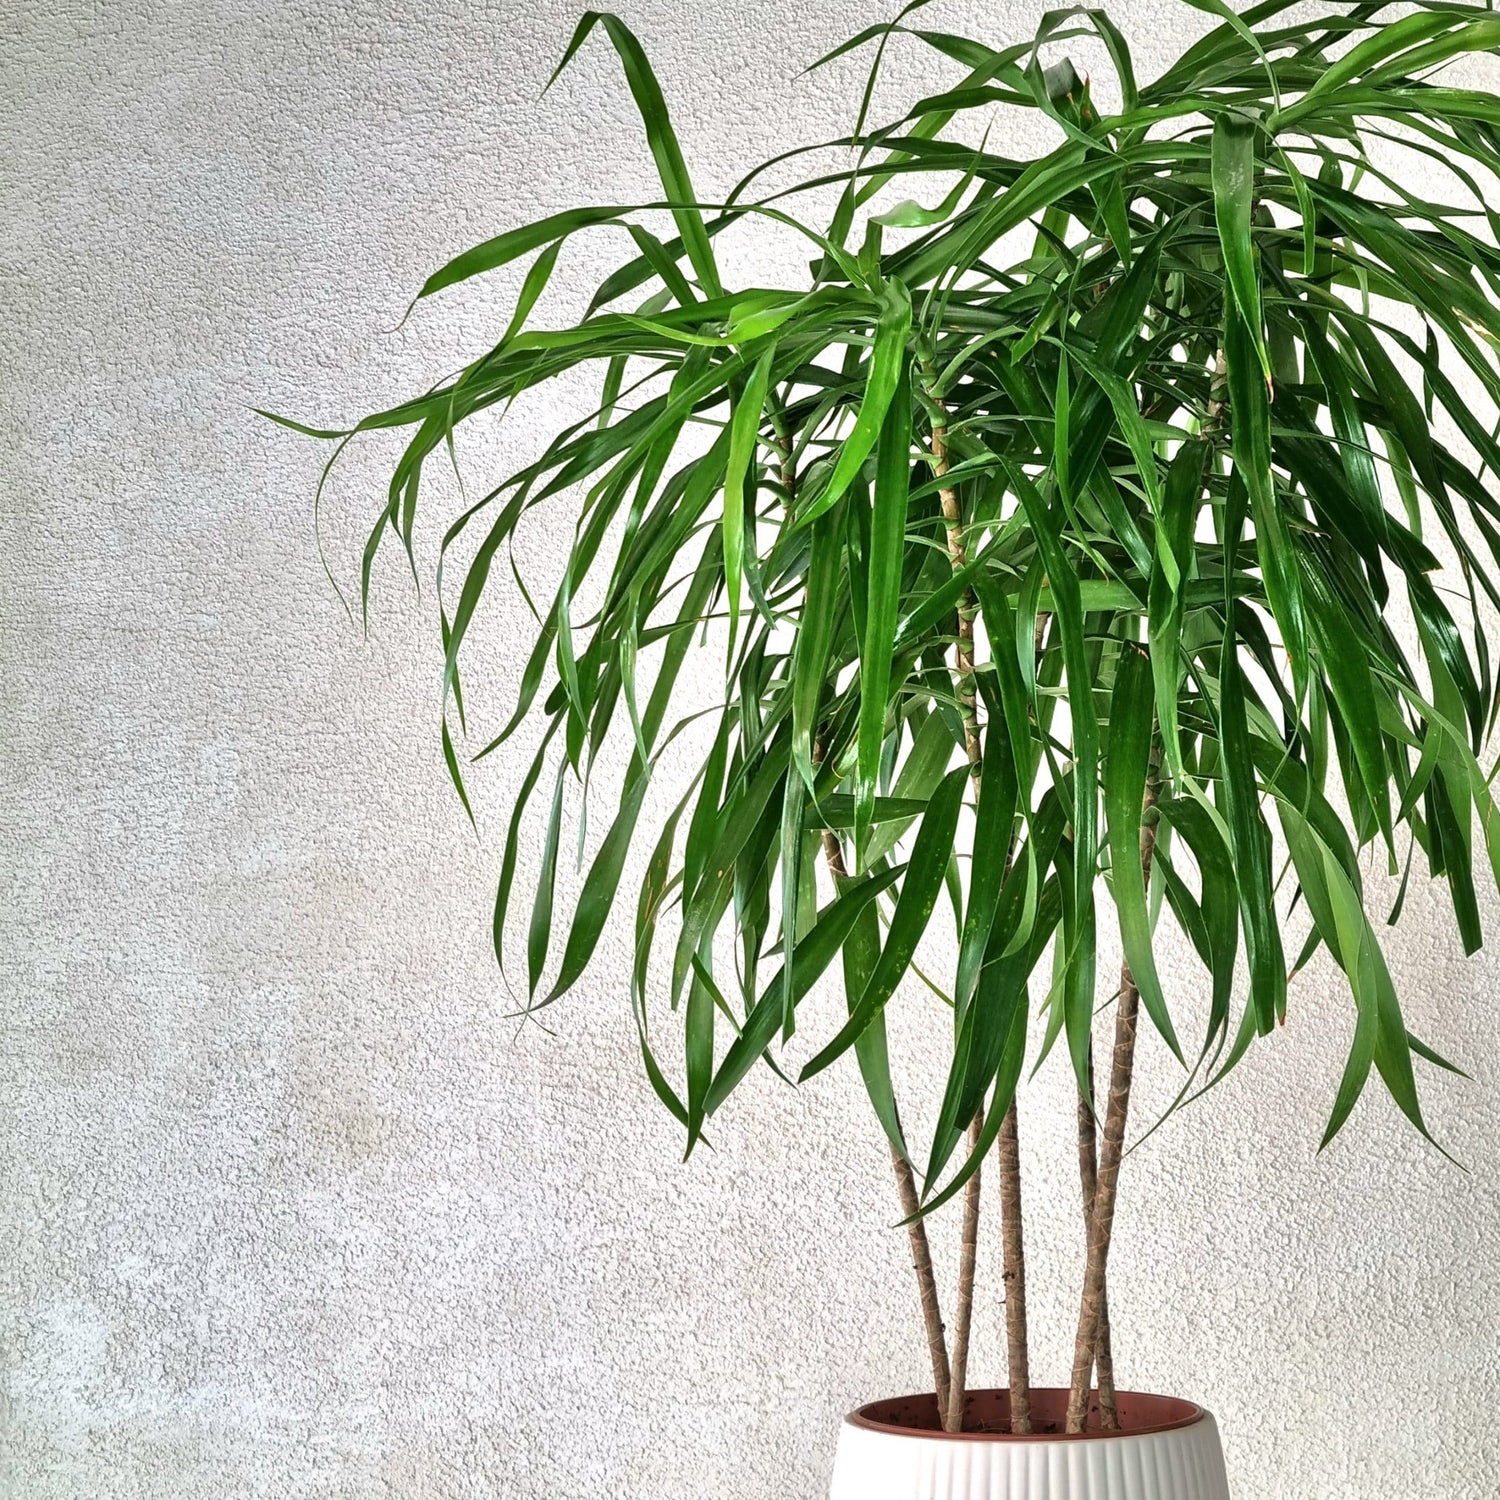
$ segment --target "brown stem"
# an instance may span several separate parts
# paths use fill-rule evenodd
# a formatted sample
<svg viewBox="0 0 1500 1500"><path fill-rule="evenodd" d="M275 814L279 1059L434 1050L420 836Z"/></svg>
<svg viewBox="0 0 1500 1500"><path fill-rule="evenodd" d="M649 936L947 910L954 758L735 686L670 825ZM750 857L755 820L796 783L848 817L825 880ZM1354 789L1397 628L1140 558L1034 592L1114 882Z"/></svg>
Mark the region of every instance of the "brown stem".
<svg viewBox="0 0 1500 1500"><path fill-rule="evenodd" d="M1066 1426L1067 1432L1083 1432L1086 1422L1090 1384L1106 1292L1106 1265L1111 1238L1119 1169L1128 1110L1138 1013L1138 992L1126 966L1122 969L1121 990L1117 1007L1110 1094L1104 1124L1093 1213L1090 1219L1083 1294L1077 1332Z"/></svg>
<svg viewBox="0 0 1500 1500"><path fill-rule="evenodd" d="M1078 1135L1078 1151L1086 1235L1092 1222L1097 1184L1097 1123L1091 1101L1094 1087L1093 1055L1091 1047L1088 1062L1088 1096L1079 1091L1077 1113ZM1101 1415L1101 1425L1106 1430L1119 1430L1118 1408L1113 1372L1110 1321L1106 1277L1105 1289L1100 1304L1099 1327L1094 1356L1094 1363Z"/></svg>
<svg viewBox="0 0 1500 1500"><path fill-rule="evenodd" d="M1017 1103L1013 1096L1002 1120L999 1142L998 1169L1004 1270L1006 1337L1012 1432L1031 1432L1028 1336L1025 1292L1025 1262ZM974 678L973 641L976 604L971 590L966 589L959 600L955 664L959 679L959 697L969 761L976 774L981 755ZM966 565L966 555L957 492L950 487L939 489L940 506L944 517L950 561L956 573ZM931 436L933 471L941 480L949 471L946 422L934 423ZM978 1172L967 1185L966 1220L971 1202L976 1220L979 1206ZM972 1305L972 1266L966 1287L961 1284L960 1297L966 1313ZM1037 649L1045 631L1045 617L1038 617ZM929 391L934 407L946 415L944 403ZM966 1323L960 1333L967 1353L968 1331ZM979 1123L976 1119L971 1139L978 1135Z"/></svg>
<svg viewBox="0 0 1500 1500"><path fill-rule="evenodd" d="M951 1377L946 1338L925 1221L914 1216L921 1210L911 1165L892 1144L890 1150L902 1215L908 1222L908 1236L932 1365L939 1413L945 1424L949 1410ZM836 884L847 875L839 839L831 829L822 832L822 845L826 864ZM815 758L822 761L822 747L816 746Z"/></svg>
<svg viewBox="0 0 1500 1500"><path fill-rule="evenodd" d="M936 1282L924 1220L912 1217L920 1211L912 1166L892 1144L891 1154L903 1217L909 1220L908 1232L932 1364L938 1411L945 1419L950 1408L951 1382L945 1332L940 1310Z"/></svg>
<svg viewBox="0 0 1500 1500"><path fill-rule="evenodd" d="M966 1184L959 1268L958 1299L956 1303L951 1365L950 1393L945 1412L944 1426L947 1431L962 1432L963 1424L976 1269L979 1221L981 1171L977 1167ZM982 1108L969 1126L968 1139L971 1154L979 1149L984 1121Z"/></svg>
<svg viewBox="0 0 1500 1500"><path fill-rule="evenodd" d="M966 1184L958 1295L955 1315L951 1395L945 1411L945 1427L952 1432L962 1430L977 1258L978 1227L982 1203L980 1172L977 1168ZM982 750L978 723L973 654L974 622L977 606L972 591L965 588L958 602L958 626L954 657L966 751L977 794ZM957 490L941 485L939 497L952 569L957 574L967 563ZM931 435L931 459L934 476L941 482L949 472L946 422L933 424ZM969 1125L970 1153L979 1148L983 1123L982 1110ZM928 390L938 411L947 413L943 402Z"/></svg>
<svg viewBox="0 0 1500 1500"><path fill-rule="evenodd" d="M1002 1222L1003 1268L1011 1427L1012 1434L1031 1433L1030 1393L1026 1298L1026 1282L1017 1112L1014 1097L1002 1122L998 1151Z"/></svg>
<svg viewBox="0 0 1500 1500"><path fill-rule="evenodd" d="M1119 1173L1127 1124L1140 996L1127 963L1123 965L1117 1008L1110 1088L1099 1153L1093 1211L1088 1224L1088 1247L1066 1422L1067 1432L1083 1432L1086 1423L1091 1375L1104 1315L1107 1262L1111 1241ZM1154 807L1160 788L1154 768L1147 782L1140 835L1140 854L1143 874L1149 883L1157 824L1146 816Z"/></svg>
<svg viewBox="0 0 1500 1500"><path fill-rule="evenodd" d="M1102 1425L1118 1428L1107 1295L1107 1266L1133 1071L1135 1041L1140 997L1128 964L1122 964L1109 1098L1103 1126L1103 1142L1096 1152L1094 1111L1081 1095L1078 1108L1079 1154L1085 1209L1087 1255L1066 1422L1067 1432L1081 1432L1086 1428L1091 1374L1098 1369ZM1227 367L1223 348L1216 351L1202 432L1208 437L1222 425L1227 385ZM1148 886L1156 835L1155 822L1146 816L1155 805L1159 789L1155 757L1147 783L1140 836L1141 867ZM1093 1092L1092 1061L1090 1057L1089 1088Z"/></svg>
<svg viewBox="0 0 1500 1500"><path fill-rule="evenodd" d="M959 1323L955 1331L959 1397L955 1408L952 1398L952 1373L925 1221L917 1216L920 1208L912 1167L893 1143L890 1148L903 1218L908 1221L908 1235L930 1354L938 1412L945 1429L952 1423L961 1426L976 1255L968 1253L971 1239L977 1247L977 1171L965 1205L965 1255L960 1268ZM790 508L796 483L790 438L779 423L775 434L781 459L781 475ZM832 830L825 830L822 838L825 860L835 880L846 874L840 843ZM956 496L945 490L944 513L948 518L951 498L950 547L957 518ZM968 748L972 765L977 757L977 730ZM969 615L968 636L972 643L972 608ZM973 715L972 684L969 701L969 717ZM967 659L972 680L972 650ZM970 738L966 721L966 741Z"/></svg>

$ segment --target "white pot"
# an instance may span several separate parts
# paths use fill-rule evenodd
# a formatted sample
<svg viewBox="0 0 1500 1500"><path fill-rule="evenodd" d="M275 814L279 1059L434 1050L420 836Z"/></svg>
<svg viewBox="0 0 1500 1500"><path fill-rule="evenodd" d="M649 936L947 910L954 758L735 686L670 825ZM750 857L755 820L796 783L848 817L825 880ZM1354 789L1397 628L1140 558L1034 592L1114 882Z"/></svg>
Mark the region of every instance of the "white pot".
<svg viewBox="0 0 1500 1500"><path fill-rule="evenodd" d="M876 1402L849 1414L841 1428L830 1500L1229 1500L1229 1487L1216 1424L1211 1414L1188 1401L1136 1393L1118 1393L1121 1431L1099 1432L1096 1406L1087 1433L1069 1435L1060 1431L1069 1393L1041 1388L1032 1392L1034 1435L1010 1435L1008 1391L970 1392L962 1434L938 1431L935 1396L929 1394Z"/></svg>

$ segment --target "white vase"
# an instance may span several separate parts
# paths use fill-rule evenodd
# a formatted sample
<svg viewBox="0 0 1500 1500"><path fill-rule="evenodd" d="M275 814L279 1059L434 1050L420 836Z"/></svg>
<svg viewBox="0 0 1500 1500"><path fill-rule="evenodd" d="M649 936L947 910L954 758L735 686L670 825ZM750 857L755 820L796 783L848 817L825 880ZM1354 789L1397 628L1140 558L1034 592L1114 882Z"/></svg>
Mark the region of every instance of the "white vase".
<svg viewBox="0 0 1500 1500"><path fill-rule="evenodd" d="M1061 1432L1068 1391L1039 1389L1032 1392L1033 1435L1020 1436L1009 1433L1009 1392L981 1390L968 1394L964 1433L938 1431L936 1400L931 1393L873 1403L848 1415L840 1431L830 1500L1229 1500L1228 1482L1216 1424L1211 1414L1188 1401L1136 1393L1119 1392L1120 1431L1100 1432L1096 1405L1085 1434Z"/></svg>

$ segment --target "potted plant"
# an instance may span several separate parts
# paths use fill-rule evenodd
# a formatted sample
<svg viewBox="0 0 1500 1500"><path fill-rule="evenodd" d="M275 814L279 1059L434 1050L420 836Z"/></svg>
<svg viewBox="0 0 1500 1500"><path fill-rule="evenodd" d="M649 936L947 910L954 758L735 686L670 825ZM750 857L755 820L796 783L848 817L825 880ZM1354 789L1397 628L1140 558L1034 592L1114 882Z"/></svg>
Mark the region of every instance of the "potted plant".
<svg viewBox="0 0 1500 1500"><path fill-rule="evenodd" d="M508 962L520 841L542 848L526 934L527 1012L561 999L590 964L629 867L640 871L628 987L646 1078L693 1148L751 1070L766 1064L807 1085L831 1065L857 1066L890 1154L916 1275L934 1390L865 1407L844 1426L834 1496L1218 1497L1228 1491L1212 1418L1190 1402L1115 1390L1108 1310L1108 1262L1140 1018L1182 1062L1181 1105L1217 1082L1286 1015L1289 979L1323 946L1349 981L1351 1046L1323 1141L1337 1134L1373 1071L1424 1135L1416 1064L1451 1065L1405 1027L1377 930L1399 919L1412 869L1446 881L1465 950L1479 947L1478 868L1500 873L1500 822L1478 757L1498 707L1485 622L1500 580L1500 446L1475 406L1500 403L1500 254L1495 247L1500 101L1429 78L1447 59L1500 45L1500 18L1465 4L1423 4L1390 22L1373 3L1286 24L1287 0L1235 15L1218 0L1192 0L1217 23L1152 84L1138 85L1125 39L1101 10L1054 11L1032 39L1002 48L897 21L842 46L925 45L963 75L878 128L867 116L796 184L771 190L759 165L719 204L696 195L646 54L620 19L587 13L562 62L600 30L617 49L663 184L655 204L581 207L499 235L447 262L417 299L531 256L513 316L496 343L453 378L341 431L298 428L340 442L394 428L407 436L363 557L363 600L387 535L411 552L421 477L469 419L585 366L600 372L600 405L453 519L442 541L443 753L466 809L465 765L509 750L523 724L541 735L510 815L495 906L494 953ZM1069 1390L1029 1386L1018 1102L1023 1076L1049 1057L1075 1075L1085 1265ZM538 613L513 712L496 735L470 737L463 648L521 518L538 506L577 519L560 586ZM949 1007L951 1048L930 1140L914 1141L892 1086L884 1011L900 1002ZM998 1179L1010 1388L967 1389L983 1173ZM571 326L532 327L559 254L584 230L625 240L626 256ZM736 224L801 238L811 263L796 285L734 288L720 272L715 238ZM592 797L593 849L571 919L553 906L564 810L602 766ZM1185 942L1201 963L1207 1027L1188 1037L1157 960L1161 944ZM927 1240L932 1212L960 1198L960 1285L946 1325ZM1057 144L1038 160L1011 160L984 127L1011 108L1044 112ZM1085 34L1104 46L1115 74L1109 113L1055 45ZM799 1006L815 985L842 981L848 1012L831 1034L799 1033ZM1365 152L1393 134L1432 171L1421 195ZM1393 909L1372 913L1369 862L1401 877ZM1098 937L1114 921L1125 961L1117 976L1098 973Z"/></svg>

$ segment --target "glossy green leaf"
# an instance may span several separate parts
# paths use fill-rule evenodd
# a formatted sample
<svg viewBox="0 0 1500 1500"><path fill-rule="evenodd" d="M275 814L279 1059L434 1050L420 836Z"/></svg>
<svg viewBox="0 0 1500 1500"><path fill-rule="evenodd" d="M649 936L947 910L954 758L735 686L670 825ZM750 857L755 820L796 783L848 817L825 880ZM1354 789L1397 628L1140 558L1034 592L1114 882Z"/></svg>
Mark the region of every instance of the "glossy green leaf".
<svg viewBox="0 0 1500 1500"><path fill-rule="evenodd" d="M912 962L918 943L926 929L943 883L968 773L963 767L948 774L934 796L916 837L908 867L880 956L847 1021L833 1040L805 1065L799 1078L804 1082L822 1071L858 1039L883 1009Z"/></svg>
<svg viewBox="0 0 1500 1500"><path fill-rule="evenodd" d="M1215 219L1224 262L1227 288L1268 385L1273 377L1264 337L1259 279L1251 233L1252 208L1255 194L1255 146L1258 122L1240 111L1228 110L1216 116L1212 138L1212 171Z"/></svg>
<svg viewBox="0 0 1500 1500"><path fill-rule="evenodd" d="M1073 836L1073 883L1070 902L1065 902L1063 940L1064 985L1063 1006L1070 1049L1080 1086L1086 1088L1086 1071L1093 1017L1096 964L1096 923L1093 890L1098 849L1099 738L1092 692L1093 674L1086 641L1077 575L1062 548L1062 518L1019 469L1007 469L1033 530L1039 556L1048 572L1068 683L1074 755L1071 789Z"/></svg>
<svg viewBox="0 0 1500 1500"><path fill-rule="evenodd" d="M909 1155L902 1131L892 1083L887 1034L882 1013L876 1016L854 1043L857 1063L872 1107L892 1147L904 1157ZM842 952L844 993L851 1011L866 988L878 964L881 945L879 920L876 905L872 902L860 908ZM846 877L838 882L841 891L855 888L854 882Z"/></svg>
<svg viewBox="0 0 1500 1500"><path fill-rule="evenodd" d="M589 10L582 16L561 62L553 74L553 81L564 70L596 24L603 26L621 59L629 86L645 125L648 142L688 256L707 295L715 298L721 291L714 257L684 160L657 79L637 38L617 16Z"/></svg>
<svg viewBox="0 0 1500 1500"><path fill-rule="evenodd" d="M616 893L649 781L649 774L637 771L585 878L557 977L542 1004L550 1004L567 992L584 972L597 946Z"/></svg>
<svg viewBox="0 0 1500 1500"><path fill-rule="evenodd" d="M1109 727L1109 752L1105 767L1103 791L1108 831L1114 901L1118 913L1124 954L1147 1014L1176 1057L1183 1059L1157 971L1141 856L1142 811L1150 769L1155 722L1152 670L1148 654L1130 643L1121 648L1111 700Z"/></svg>
<svg viewBox="0 0 1500 1500"><path fill-rule="evenodd" d="M902 365L895 395L880 434L871 518L864 620L860 652L860 707L857 772L854 784L856 846L863 851L876 791L876 777L884 738L900 597L910 478L911 406L909 365Z"/></svg>
<svg viewBox="0 0 1500 1500"><path fill-rule="evenodd" d="M1309 670L1307 630L1300 580L1287 519L1278 501L1271 465L1270 410L1267 387L1254 368L1247 325L1234 307L1226 308L1224 351L1230 401L1231 445L1235 473L1249 498L1251 515L1254 523L1256 552L1270 605L1290 657L1292 672L1300 694Z"/></svg>
<svg viewBox="0 0 1500 1500"><path fill-rule="evenodd" d="M723 511L723 549L730 624L730 653L733 653L740 611L747 524L745 482L754 460L775 345L770 345L758 358L733 409L725 469Z"/></svg>
<svg viewBox="0 0 1500 1500"><path fill-rule="evenodd" d="M1271 835L1261 808L1248 727L1245 681L1231 609L1220 657L1218 723L1222 774L1218 786L1238 887L1253 1003L1259 1031L1267 1035L1286 1010L1285 963L1273 892ZM1231 544L1239 529L1231 515L1228 534Z"/></svg>
<svg viewBox="0 0 1500 1500"><path fill-rule="evenodd" d="M537 889L528 930L528 983L530 995L535 996L545 963L552 930L552 914L564 787L563 768L559 766L545 840Z"/></svg>
<svg viewBox="0 0 1500 1500"><path fill-rule="evenodd" d="M799 1003L849 940L864 909L900 877L903 867L892 867L859 879L844 890L822 911L816 924L803 935L796 956L796 995ZM707 1095L706 1108L710 1114L718 1109L770 1045L783 1018L782 974L777 972L748 1017L738 1037L727 1050Z"/></svg>
<svg viewBox="0 0 1500 1500"><path fill-rule="evenodd" d="M911 323L911 303L908 291L899 279L891 278L880 289L878 312L868 371L852 431L840 447L836 463L824 488L798 517L805 524L825 512L844 494L885 430L887 417L906 368L906 345Z"/></svg>
<svg viewBox="0 0 1500 1500"><path fill-rule="evenodd" d="M511 265L520 288L457 371L417 370L400 398L354 420L277 421L335 446L313 494L321 542L333 468L356 446L388 465L355 560L364 612L388 583L387 537L438 603L440 763L471 819L481 810L468 765L519 744L491 927L502 966L523 841L536 852L525 947L529 1005L550 1004L612 946L610 915L625 869L640 870L630 959L619 961L648 1085L696 1145L710 1114L793 1027L813 1029L801 1001L839 959L847 1015L819 1014L813 1066L852 1050L882 1130L900 1152L890 1004L939 1042L923 1076L942 1076L921 1212L948 1200L980 1163L963 1131L987 1107L986 1150L1022 1069L1064 1037L1081 1083L1095 1026L1098 920L1112 901L1147 1013L1167 1031L1187 1013L1152 945L1166 905L1205 967L1202 1050L1174 1108L1227 1075L1286 1014L1286 956L1327 949L1351 982L1354 1044L1332 1111L1336 1131L1374 1076L1420 1130L1412 1058L1441 1059L1407 1032L1364 905L1370 855L1400 878L1388 921L1409 920L1430 877L1466 950L1482 942L1481 867L1500 885L1500 816L1481 754L1500 718L1500 436L1499 104L1433 69L1497 42L1487 8L1434 0L1394 19L1381 9L1192 0L1211 25L1141 86L1124 32L1087 5L1047 12L1035 37L997 45L896 20L860 33L878 55L845 133L742 164L725 203L700 203L645 49L617 17L586 14L563 61L601 29L615 47L663 187L656 203L570 206L487 239L433 273L422 297ZM557 900L562 804L532 808L543 766L579 781L581 891L571 914ZM583 315L547 296L572 237L595 228L601 275ZM1060 52L1074 37L1106 52L1119 82L1119 112L1100 116L1091 83ZM881 119L895 46L917 48L941 70ZM1158 878L1137 880L1142 790L1159 751ZM818 911L822 832L837 837L855 872ZM713 253L728 230L762 281L726 291ZM954 906L958 945L919 944L944 889ZM983 745L974 816L960 816L971 722ZM1041 111L1054 139L1031 158L1010 155L1032 121L1016 111ZM1329 1023L1309 1008L1282 1047ZM543 594L536 538L556 540ZM1052 977L1033 998L1032 973L1049 951ZM669 980L655 946L671 932Z"/></svg>
<svg viewBox="0 0 1500 1500"><path fill-rule="evenodd" d="M995 918L1003 878L1009 871L1013 827L1020 784L1009 744L993 723L987 733L980 773L968 899L962 928L954 995L955 1011L961 1016L973 998Z"/></svg>
<svg viewBox="0 0 1500 1500"><path fill-rule="evenodd" d="M828 687L826 680L835 628L840 609L843 580L843 517L837 509L826 513L811 526L805 589L805 607L799 621L791 661L792 721L792 760L805 785L812 791L815 780L813 748L820 721L820 706Z"/></svg>
<svg viewBox="0 0 1500 1500"><path fill-rule="evenodd" d="M1193 534L1200 507L1210 454L1209 446L1200 440L1183 443L1172 462L1164 485L1162 522L1156 534L1156 556L1151 570L1148 599L1148 643L1161 747L1172 777L1180 779L1182 770L1179 718L1181 663L1179 655L1184 612L1182 581L1191 567Z"/></svg>

